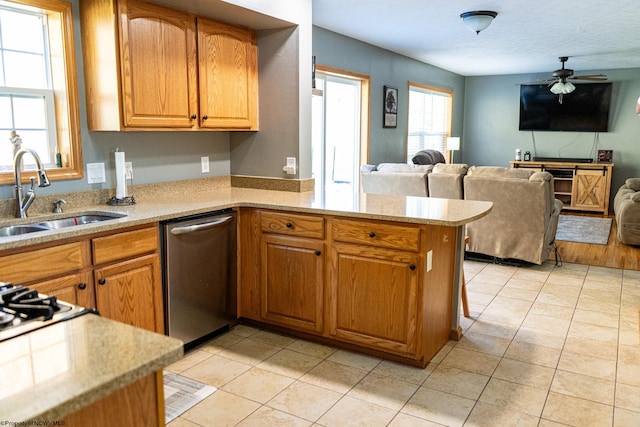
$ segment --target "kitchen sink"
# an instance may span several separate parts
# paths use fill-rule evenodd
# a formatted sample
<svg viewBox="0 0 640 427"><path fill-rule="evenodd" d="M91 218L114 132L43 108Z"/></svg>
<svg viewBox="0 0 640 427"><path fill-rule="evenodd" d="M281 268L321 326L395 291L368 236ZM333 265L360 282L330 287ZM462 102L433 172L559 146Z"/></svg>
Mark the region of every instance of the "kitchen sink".
<svg viewBox="0 0 640 427"><path fill-rule="evenodd" d="M22 224L0 227L0 237L16 236L41 231L53 230L106 221L121 218L126 216L126 214L109 212L86 212L48 220L35 222L30 224Z"/></svg>
<svg viewBox="0 0 640 427"><path fill-rule="evenodd" d="M42 225L35 224L30 225L14 225L10 226L0 227L0 237L15 236L35 232L40 231L51 230L47 227Z"/></svg>
<svg viewBox="0 0 640 427"><path fill-rule="evenodd" d="M45 221L38 223L38 225L44 226L50 229L57 229L99 222L121 218L127 215L122 214L110 213L102 213L100 214L89 214L75 215L73 216Z"/></svg>

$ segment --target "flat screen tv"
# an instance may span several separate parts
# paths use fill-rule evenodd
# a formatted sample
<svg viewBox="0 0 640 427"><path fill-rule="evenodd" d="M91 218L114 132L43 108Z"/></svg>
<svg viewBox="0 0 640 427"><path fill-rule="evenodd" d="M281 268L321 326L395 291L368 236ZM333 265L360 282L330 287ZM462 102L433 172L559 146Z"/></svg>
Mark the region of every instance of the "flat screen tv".
<svg viewBox="0 0 640 427"><path fill-rule="evenodd" d="M612 89L612 83L601 83L575 84L575 90L571 93L563 96L563 102L559 103L559 96L552 93L546 84L534 85L521 85L520 92L519 130L546 131L604 132L608 132L609 111Z"/></svg>

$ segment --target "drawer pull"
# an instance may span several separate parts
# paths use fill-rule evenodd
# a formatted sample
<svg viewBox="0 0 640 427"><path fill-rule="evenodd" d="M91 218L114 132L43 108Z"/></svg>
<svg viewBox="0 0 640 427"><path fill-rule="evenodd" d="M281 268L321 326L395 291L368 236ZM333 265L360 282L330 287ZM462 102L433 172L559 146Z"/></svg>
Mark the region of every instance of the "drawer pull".
<svg viewBox="0 0 640 427"><path fill-rule="evenodd" d="M287 222L286 225L287 228L292 228L293 226L293 224L289 222Z"/></svg>
<svg viewBox="0 0 640 427"><path fill-rule="evenodd" d="M106 283L106 279L102 278L98 280L98 283L101 285L105 285Z"/></svg>
<svg viewBox="0 0 640 427"><path fill-rule="evenodd" d="M85 290L87 287L86 283L80 283L78 286L79 289L81 290Z"/></svg>
<svg viewBox="0 0 640 427"><path fill-rule="evenodd" d="M319 250L316 250L315 252L316 256L319 256L323 253Z"/></svg>
<svg viewBox="0 0 640 427"><path fill-rule="evenodd" d="M410 264L409 267L410 270L414 271L416 269L416 265L414 264Z"/></svg>
<svg viewBox="0 0 640 427"><path fill-rule="evenodd" d="M374 238L376 236L375 231L374 233L373 231L369 233L369 237L372 238Z"/></svg>

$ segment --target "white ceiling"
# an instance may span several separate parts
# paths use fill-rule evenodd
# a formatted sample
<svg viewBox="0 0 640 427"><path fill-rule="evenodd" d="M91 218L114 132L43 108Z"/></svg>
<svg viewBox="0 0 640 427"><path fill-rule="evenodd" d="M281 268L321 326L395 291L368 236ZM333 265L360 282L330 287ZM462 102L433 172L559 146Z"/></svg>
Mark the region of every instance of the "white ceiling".
<svg viewBox="0 0 640 427"><path fill-rule="evenodd" d="M313 24L327 29L404 55L465 76L538 73L550 72L561 67L558 56L570 56L566 67L574 69L578 75L580 70L599 70L640 67L640 0L370 0L313 0ZM468 29L459 17L461 13L474 10L490 10L499 13L491 25L478 35Z"/></svg>

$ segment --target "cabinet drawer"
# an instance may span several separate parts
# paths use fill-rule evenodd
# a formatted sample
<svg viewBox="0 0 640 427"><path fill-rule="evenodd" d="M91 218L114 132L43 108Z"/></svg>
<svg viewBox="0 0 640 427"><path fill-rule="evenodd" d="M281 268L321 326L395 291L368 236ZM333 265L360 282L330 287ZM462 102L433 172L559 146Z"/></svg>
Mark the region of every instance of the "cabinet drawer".
<svg viewBox="0 0 640 427"><path fill-rule="evenodd" d="M82 269L84 267L83 242L75 242L62 245L56 246L0 257L0 270L2 273L0 280L17 284L24 284L35 280L42 279Z"/></svg>
<svg viewBox="0 0 640 427"><path fill-rule="evenodd" d="M281 234L322 239L324 236L324 217L268 212L261 212L260 219L261 230L264 232Z"/></svg>
<svg viewBox="0 0 640 427"><path fill-rule="evenodd" d="M150 227L144 229L136 230L92 239L92 246L93 264L99 264L129 258L157 250L158 246L158 231L156 227Z"/></svg>
<svg viewBox="0 0 640 427"><path fill-rule="evenodd" d="M338 219L334 219L332 228L333 232L333 240L338 241L376 246L387 248L415 251L419 250L420 242L420 227L412 225L395 225L384 223Z"/></svg>

